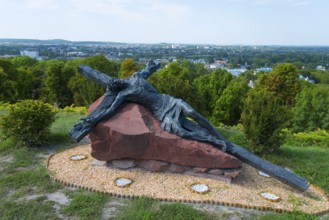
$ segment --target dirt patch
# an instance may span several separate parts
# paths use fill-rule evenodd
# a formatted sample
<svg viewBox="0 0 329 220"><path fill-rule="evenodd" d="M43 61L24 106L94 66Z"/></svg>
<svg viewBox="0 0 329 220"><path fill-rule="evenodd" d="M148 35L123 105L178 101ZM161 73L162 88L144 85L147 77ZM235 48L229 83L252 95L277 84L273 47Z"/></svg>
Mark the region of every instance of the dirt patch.
<svg viewBox="0 0 329 220"><path fill-rule="evenodd" d="M58 181L66 185L72 185L94 191L106 192L113 196L134 197L138 197L143 195L164 201L173 201L193 203L205 203L263 210L268 210L280 212L285 211L299 211L313 214L317 214L329 211L329 202L320 191L314 188L310 187L307 193L302 193L272 178L268 178L260 176L257 170L243 163L241 175L236 178L231 184L225 182L197 177L168 173L162 173L146 172L138 169L126 170L120 170L102 166L91 166L93 159L90 155L91 149L89 145L84 145L71 148L51 156L48 162L48 169L51 176ZM194 183L203 183L210 187L210 192L204 195L191 192L190 187ZM114 184L114 180L119 177L130 178L135 182L127 188L118 187ZM263 192L269 192L281 197L281 202L272 202L262 198L259 194ZM70 160L70 157L78 154L88 155L87 159L76 161Z"/></svg>
<svg viewBox="0 0 329 220"><path fill-rule="evenodd" d="M119 210L119 208L124 207L122 206L127 206L127 201L126 201L122 199L113 198L113 199L105 204L103 210L102 209L101 219L109 219L111 217L115 217L117 214Z"/></svg>
<svg viewBox="0 0 329 220"><path fill-rule="evenodd" d="M7 156L0 157L0 163L11 163L13 161L14 157L11 155L5 155Z"/></svg>
<svg viewBox="0 0 329 220"><path fill-rule="evenodd" d="M46 196L48 200L53 201L61 205L65 205L69 204L70 201L68 197L66 196L61 192L53 192L55 193L47 194Z"/></svg>

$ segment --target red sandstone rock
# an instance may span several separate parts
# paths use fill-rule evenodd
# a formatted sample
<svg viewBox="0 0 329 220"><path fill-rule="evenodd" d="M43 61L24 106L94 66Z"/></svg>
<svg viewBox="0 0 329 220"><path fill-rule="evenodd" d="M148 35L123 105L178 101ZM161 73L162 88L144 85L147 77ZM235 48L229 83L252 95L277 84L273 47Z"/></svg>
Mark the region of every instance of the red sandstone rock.
<svg viewBox="0 0 329 220"><path fill-rule="evenodd" d="M109 161L116 159L156 160L165 161L179 165L186 166L191 166L209 168L237 168L241 166L241 161L235 157L223 152L209 144L192 140L184 139L178 136L165 131L161 129L159 121L153 116L151 112L144 107L140 105L132 103L127 103L121 107L117 113L109 119L99 123L93 128L89 134L91 141L92 151L91 155L98 160ZM101 100L101 98L91 105L89 111L91 112Z"/></svg>

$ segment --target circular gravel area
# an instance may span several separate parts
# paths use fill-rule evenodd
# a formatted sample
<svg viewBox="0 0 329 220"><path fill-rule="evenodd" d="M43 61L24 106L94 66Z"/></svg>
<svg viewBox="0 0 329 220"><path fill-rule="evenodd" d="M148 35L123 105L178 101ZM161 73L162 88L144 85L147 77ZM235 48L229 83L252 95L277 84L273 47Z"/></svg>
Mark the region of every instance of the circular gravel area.
<svg viewBox="0 0 329 220"><path fill-rule="evenodd" d="M136 168L129 170L121 170L100 165L93 165L90 163L94 160L90 155L91 149L90 145L83 145L70 148L50 156L47 163L47 167L51 178L65 185L79 187L87 190L108 193L113 196L131 198L142 196L146 196L163 201L170 201L214 204L273 211L279 212L288 211L299 211L312 214L321 214L329 211L329 203L328 198L321 190L316 187L310 187L306 192L302 193L272 178L264 177L258 174L259 171L243 163L241 174L230 183L232 184L216 180L171 173L157 173L145 171ZM209 192L202 194L192 192L190 188L194 184L204 184L209 187ZM127 187L120 187L115 184L115 180L119 178L132 179L132 184ZM282 199L278 202L271 202L260 195L267 192L275 195ZM75 155L87 155L87 159L74 161L69 158Z"/></svg>

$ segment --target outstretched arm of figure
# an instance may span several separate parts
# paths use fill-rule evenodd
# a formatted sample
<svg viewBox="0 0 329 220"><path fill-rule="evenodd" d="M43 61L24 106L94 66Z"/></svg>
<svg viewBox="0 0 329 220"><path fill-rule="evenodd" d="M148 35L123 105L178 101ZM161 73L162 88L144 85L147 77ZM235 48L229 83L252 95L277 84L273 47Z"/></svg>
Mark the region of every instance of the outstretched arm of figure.
<svg viewBox="0 0 329 220"><path fill-rule="evenodd" d="M157 63L152 60L148 62L145 68L139 71L134 73L133 76L141 77L142 78L146 79L154 73L160 68L160 63Z"/></svg>
<svg viewBox="0 0 329 220"><path fill-rule="evenodd" d="M106 87L108 83L113 77L111 77L92 68L86 65L80 65L79 64L78 69L79 74L91 80L104 87Z"/></svg>
<svg viewBox="0 0 329 220"><path fill-rule="evenodd" d="M106 101L108 101L107 98L108 97L104 97L103 101L99 104L96 111L95 110L89 115L85 118L81 119L82 121L74 126L69 132L69 134L73 140L77 141L75 142L80 142L81 139L86 136L95 125L102 120L110 117L114 114L115 114L118 109L124 101L124 97L122 96L118 96L113 102L110 106Z"/></svg>

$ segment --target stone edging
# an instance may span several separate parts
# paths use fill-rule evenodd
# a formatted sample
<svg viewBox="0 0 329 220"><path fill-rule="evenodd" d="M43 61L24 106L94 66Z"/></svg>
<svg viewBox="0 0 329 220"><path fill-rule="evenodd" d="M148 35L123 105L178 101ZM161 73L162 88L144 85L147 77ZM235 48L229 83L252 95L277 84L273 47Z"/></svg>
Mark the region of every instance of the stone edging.
<svg viewBox="0 0 329 220"><path fill-rule="evenodd" d="M278 213L292 213L295 211L292 211L280 208L274 208L266 206L243 205L239 203L225 202L220 201L208 200L201 201L189 199L179 199L157 198L153 198L154 200L164 202L171 202L190 203L197 204L195 203L204 204L217 205L231 207L250 209L261 211L272 211ZM93 189L93 188L67 182L57 178L48 172L50 178L54 181L64 186L68 187L72 187L93 192L101 193L118 198L136 199L141 197L144 195L134 195L114 193ZM325 191L318 187L314 185L309 183L310 187L311 186L322 195L325 200L329 201L329 195L325 193ZM49 156L46 162L46 167L48 170L49 163L51 158L56 155L68 149L78 147L76 146L72 146L61 150ZM322 211L311 213L311 214L319 216L329 212L329 206L327 209ZM81 146L86 146L90 144L80 145Z"/></svg>

